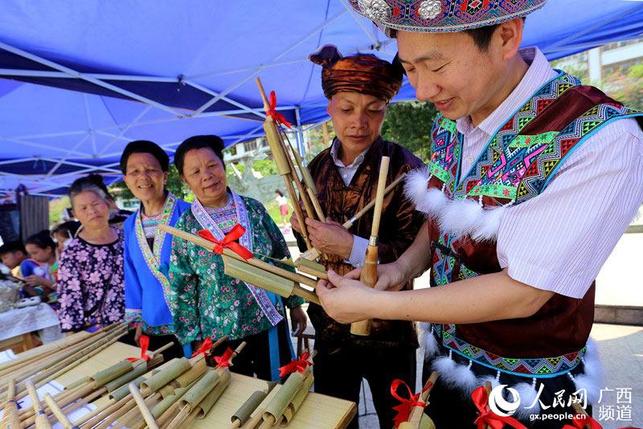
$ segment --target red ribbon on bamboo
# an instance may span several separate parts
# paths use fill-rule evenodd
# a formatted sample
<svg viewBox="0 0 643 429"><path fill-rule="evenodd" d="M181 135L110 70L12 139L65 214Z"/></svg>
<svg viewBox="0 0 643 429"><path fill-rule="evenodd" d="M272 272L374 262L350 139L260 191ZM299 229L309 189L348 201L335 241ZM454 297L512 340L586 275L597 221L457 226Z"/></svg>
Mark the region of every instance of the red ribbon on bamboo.
<svg viewBox="0 0 643 429"><path fill-rule="evenodd" d="M292 127L291 123L280 113L276 111L277 105L276 94L274 90L270 92L269 101L269 109L267 115L273 119L275 123L284 125L285 127L290 128Z"/></svg>
<svg viewBox="0 0 643 429"><path fill-rule="evenodd" d="M484 429L488 427L492 429L502 429L507 425L516 429L528 429L524 425L514 418L507 416L500 416L491 411L488 405L488 394L483 385L474 390L471 396L474 404L478 410L480 414L474 422L477 426L477 429Z"/></svg>
<svg viewBox="0 0 643 429"><path fill-rule="evenodd" d="M406 382L400 379L394 379L391 385L390 392L393 397L401 403L392 409L397 413L394 419L394 427L397 428L402 423L408 421L411 411L415 406L425 408L426 403L419 401L420 393L414 395ZM408 398L405 398L399 395L397 391L401 385L405 387L408 394Z"/></svg>
<svg viewBox="0 0 643 429"><path fill-rule="evenodd" d="M197 351L195 351L192 355L192 357L195 357L201 354L207 355L211 349L213 345L212 339L208 336L203 342Z"/></svg>
<svg viewBox="0 0 643 429"><path fill-rule="evenodd" d="M141 351L140 358L132 358L134 357L127 358L128 361L133 362L134 362L140 359L140 360L149 361L151 358L147 353L149 346L149 341L150 341L149 337L145 335L141 335L139 340L139 344Z"/></svg>
<svg viewBox="0 0 643 429"><path fill-rule="evenodd" d="M280 379L292 373L297 372L304 372L308 366L313 365L310 361L310 352L303 352L299 358L293 360L289 363L279 368L280 374L279 372Z"/></svg>
<svg viewBox="0 0 643 429"><path fill-rule="evenodd" d="M223 240L218 240L210 231L205 229L198 231L198 235L214 244L212 251L217 254L221 255L226 247L231 250L241 257L246 260L253 258L254 255L246 248L236 241L246 232L245 228L239 224L236 224L225 236Z"/></svg>
<svg viewBox="0 0 643 429"><path fill-rule="evenodd" d="M234 353L234 350L228 347L224 353L220 356L215 356L214 358L216 363L217 368L226 368L231 366L232 365L231 361L233 357Z"/></svg>

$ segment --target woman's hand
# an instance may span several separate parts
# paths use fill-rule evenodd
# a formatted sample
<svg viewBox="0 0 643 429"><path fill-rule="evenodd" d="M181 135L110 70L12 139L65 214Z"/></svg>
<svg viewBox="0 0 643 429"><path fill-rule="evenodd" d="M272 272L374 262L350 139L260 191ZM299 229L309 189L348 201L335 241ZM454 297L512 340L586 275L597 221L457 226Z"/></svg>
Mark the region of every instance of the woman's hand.
<svg viewBox="0 0 643 429"><path fill-rule="evenodd" d="M142 335L143 332L142 327L142 323L138 323L136 326L134 338L135 343L140 347L140 339Z"/></svg>
<svg viewBox="0 0 643 429"><path fill-rule="evenodd" d="M341 323L348 323L373 318L370 312L369 303L372 299L373 295L379 292L372 289L357 280L341 276L329 269L328 274L329 281L321 279L317 285L316 292L320 299L323 308L332 318Z"/></svg>
<svg viewBox="0 0 643 429"><path fill-rule="evenodd" d="M387 264L379 264L377 267L377 281L374 288L378 290L398 291L402 289L407 280L400 267L395 262ZM359 280L361 272L361 268L356 268L345 275L345 277L350 279Z"/></svg>
<svg viewBox="0 0 643 429"><path fill-rule="evenodd" d="M304 311L300 305L291 309L290 310L290 315L292 330L294 336L300 336L304 331L307 325L308 321L307 317Z"/></svg>

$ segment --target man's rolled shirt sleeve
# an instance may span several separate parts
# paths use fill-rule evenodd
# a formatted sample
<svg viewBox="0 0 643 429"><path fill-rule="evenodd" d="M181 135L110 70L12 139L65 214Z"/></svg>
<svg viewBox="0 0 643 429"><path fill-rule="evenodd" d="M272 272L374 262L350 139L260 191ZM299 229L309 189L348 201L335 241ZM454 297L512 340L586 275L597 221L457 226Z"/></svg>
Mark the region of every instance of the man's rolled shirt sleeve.
<svg viewBox="0 0 643 429"><path fill-rule="evenodd" d="M634 120L628 119L608 124L585 142L567 159L545 190L538 196L507 210L499 229L497 243L497 255L502 268L508 268L508 274L511 278L536 288L575 298L582 298L597 276L600 270L643 202L643 142L641 130Z"/></svg>

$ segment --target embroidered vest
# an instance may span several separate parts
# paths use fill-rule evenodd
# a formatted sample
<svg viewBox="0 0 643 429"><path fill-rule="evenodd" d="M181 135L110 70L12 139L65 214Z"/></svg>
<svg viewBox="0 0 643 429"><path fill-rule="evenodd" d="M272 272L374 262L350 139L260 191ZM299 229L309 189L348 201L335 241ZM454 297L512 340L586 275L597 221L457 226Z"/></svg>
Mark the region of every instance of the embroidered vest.
<svg viewBox="0 0 643 429"><path fill-rule="evenodd" d="M437 188L450 200L468 200L481 206L486 215L502 206L508 209L540 194L569 155L597 130L611 121L638 115L594 88L580 85L574 77L562 73L546 84L498 130L466 176L460 169L463 136L457 132L455 122L439 116L433 126L432 158L429 164L429 188ZM507 372L548 376L569 371L579 363L593 322L594 284L581 300L556 294L535 314L527 318L458 325L437 325L434 332L443 346L479 363ZM484 274L500 271L495 239L476 241L468 234L462 235L438 231L436 222L432 222L432 286L438 286Z"/></svg>

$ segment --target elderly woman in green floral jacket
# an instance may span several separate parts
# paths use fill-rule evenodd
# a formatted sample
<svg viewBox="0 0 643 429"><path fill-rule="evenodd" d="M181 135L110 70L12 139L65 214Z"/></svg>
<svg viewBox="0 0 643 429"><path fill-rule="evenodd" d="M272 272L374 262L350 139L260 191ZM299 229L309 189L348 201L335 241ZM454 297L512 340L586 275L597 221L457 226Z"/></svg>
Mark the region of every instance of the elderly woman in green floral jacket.
<svg viewBox="0 0 643 429"><path fill-rule="evenodd" d="M225 336L229 338L219 348L234 347L242 341L247 343L245 350L235 360L234 371L244 374L274 380L279 378L279 368L294 358L283 306L289 307L294 333L299 334L306 328L307 318L301 307L303 300L295 296L285 299L224 274L222 257L177 237L173 241L169 275L171 287L169 303L174 319L176 334L182 343L197 346L208 337L215 341ZM239 242L254 253L280 259L290 256L282 234L263 206L256 200L238 195L227 188L222 152L223 142L218 136L194 136L184 141L177 149L174 162L182 178L188 185L196 197L189 210L184 213L176 225L177 228L194 234L204 229L220 240L239 223L246 230Z"/></svg>

